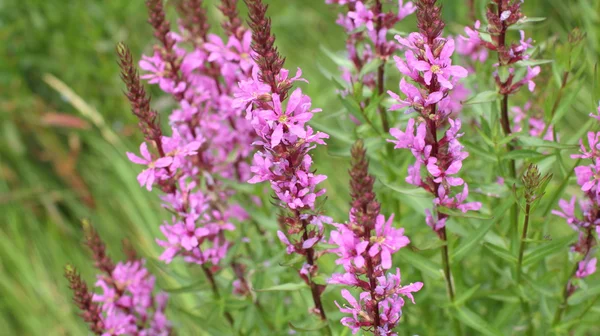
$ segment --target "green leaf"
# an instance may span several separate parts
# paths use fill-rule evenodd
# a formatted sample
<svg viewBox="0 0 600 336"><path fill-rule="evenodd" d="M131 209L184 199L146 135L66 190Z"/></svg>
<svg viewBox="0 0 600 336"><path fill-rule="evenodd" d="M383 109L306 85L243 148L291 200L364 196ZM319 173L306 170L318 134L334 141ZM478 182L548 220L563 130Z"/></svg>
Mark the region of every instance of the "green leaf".
<svg viewBox="0 0 600 336"><path fill-rule="evenodd" d="M496 223L502 219L505 212L510 208L513 203L512 199L507 199L496 208L493 214L493 219L485 222L481 222L481 225L470 235L465 239L461 243L451 256L452 263L458 262L468 255L482 242L483 238L486 234Z"/></svg>
<svg viewBox="0 0 600 336"><path fill-rule="evenodd" d="M501 82L506 82L510 74L508 66L500 66L496 69L498 69L498 75Z"/></svg>
<svg viewBox="0 0 600 336"><path fill-rule="evenodd" d="M493 163L495 163L498 161L495 155L493 155L493 150L487 149L480 147L474 143L471 142L466 140L461 140L462 144L466 146L470 153L471 152L479 158L484 159Z"/></svg>
<svg viewBox="0 0 600 336"><path fill-rule="evenodd" d="M260 292L282 291L295 291L306 288L308 287L305 282L299 282L297 283L289 283L273 286L268 288L258 289L254 289L255 291Z"/></svg>
<svg viewBox="0 0 600 336"><path fill-rule="evenodd" d="M305 259L306 258L302 255L296 254L296 255L288 260L285 261L279 264L281 266L292 266L299 263L304 261Z"/></svg>
<svg viewBox="0 0 600 336"><path fill-rule="evenodd" d="M306 332L316 331L325 328L328 324L326 321L325 322L321 322L314 324L313 322L312 326L300 327L294 325L290 322L288 322L289 327L293 330L297 331Z"/></svg>
<svg viewBox="0 0 600 336"><path fill-rule="evenodd" d="M530 159L541 158L546 156L546 154L540 153L536 151L530 150L523 149L519 150L514 150L509 152L502 157L502 159L506 160L525 159Z"/></svg>
<svg viewBox="0 0 600 336"><path fill-rule="evenodd" d="M455 299L453 303L455 306L459 307L466 303L477 291L480 288L481 284L476 284L476 285L472 287L467 290L460 293Z"/></svg>
<svg viewBox="0 0 600 336"><path fill-rule="evenodd" d="M354 144L355 140L353 134L350 132L344 131L337 127L333 127L329 125L322 123L318 123L312 120L311 120L310 124L316 129L323 132L327 133L330 137L348 144Z"/></svg>
<svg viewBox="0 0 600 336"><path fill-rule="evenodd" d="M525 17L517 22L516 24L512 25L507 29L510 30L520 30L528 26L533 23L545 21L547 19L544 17Z"/></svg>
<svg viewBox="0 0 600 336"><path fill-rule="evenodd" d="M420 270L439 280L443 279L442 270L441 266L435 262L418 254L413 252L406 248L405 248L398 251L397 254L408 263Z"/></svg>
<svg viewBox="0 0 600 336"><path fill-rule="evenodd" d="M588 289L578 289L574 294L569 297L568 302L569 305L576 305L588 300L594 298L598 295L600 295L600 283L587 288Z"/></svg>
<svg viewBox="0 0 600 336"><path fill-rule="evenodd" d="M526 67L534 66L551 63L555 61L551 60L536 60L530 59L528 60L524 60L517 63L516 64L517 66Z"/></svg>
<svg viewBox="0 0 600 336"><path fill-rule="evenodd" d="M431 197L431 194L429 193L425 190L421 188L408 188L395 185L394 185L389 182L385 182L380 180L383 185L392 190L400 193L416 197L426 198L427 197Z"/></svg>
<svg viewBox="0 0 600 336"><path fill-rule="evenodd" d="M577 149L579 145L572 144L574 145L562 144L551 141L544 140L536 137L526 136L518 136L519 141L525 145L525 146L529 146L537 148L543 148L566 149Z"/></svg>
<svg viewBox="0 0 600 336"><path fill-rule="evenodd" d="M566 252L566 248L573 240L573 236L569 236L561 239L551 241L545 244L540 245L531 250L526 252L524 258L523 262L523 266L528 266L532 265L541 261L546 257L556 252L563 250Z"/></svg>
<svg viewBox="0 0 600 336"><path fill-rule="evenodd" d="M486 219L490 220L494 218L488 215L484 215L477 212L469 211L467 213L463 213L462 211L456 209L452 209L445 207L440 207L437 207L437 210L442 213L453 217L473 218L478 219Z"/></svg>
<svg viewBox="0 0 600 336"><path fill-rule="evenodd" d="M579 289L569 297L569 301L568 302L570 306L574 306L579 304L590 299L592 299L596 297L596 295L600 295L600 284L596 284L596 285L589 287L586 289Z"/></svg>
<svg viewBox="0 0 600 336"><path fill-rule="evenodd" d="M495 91L489 90L491 91L486 91L478 93L478 94L464 102L464 105L470 105L479 104L496 101L498 99L499 99L501 95L496 91Z"/></svg>
<svg viewBox="0 0 600 336"><path fill-rule="evenodd" d="M188 293L199 292L210 288L209 284L204 280L201 280L185 286L184 286L176 288L168 288L162 289L166 292L171 294Z"/></svg>
<svg viewBox="0 0 600 336"><path fill-rule="evenodd" d="M328 57L329 58L337 65L341 67L343 67L347 69L352 69L354 66L352 62L347 58L339 55L326 48L325 46L321 45L320 48Z"/></svg>
<svg viewBox="0 0 600 336"><path fill-rule="evenodd" d="M517 264L517 258L513 255L507 250L498 246L487 243L485 243L484 246L489 249L492 253L504 260L509 262L515 265Z"/></svg>
<svg viewBox="0 0 600 336"><path fill-rule="evenodd" d="M361 78L367 74L374 72L382 63L382 61L380 58L376 58L364 65L360 71L359 75Z"/></svg>
<svg viewBox="0 0 600 336"><path fill-rule="evenodd" d="M455 315L460 321L484 335L495 336L502 336L503 334L498 330L491 325L479 315L469 309L465 307L457 307L454 312Z"/></svg>
<svg viewBox="0 0 600 336"><path fill-rule="evenodd" d="M319 285L326 285L329 277L322 274L319 275L311 278L311 280L312 282Z"/></svg>

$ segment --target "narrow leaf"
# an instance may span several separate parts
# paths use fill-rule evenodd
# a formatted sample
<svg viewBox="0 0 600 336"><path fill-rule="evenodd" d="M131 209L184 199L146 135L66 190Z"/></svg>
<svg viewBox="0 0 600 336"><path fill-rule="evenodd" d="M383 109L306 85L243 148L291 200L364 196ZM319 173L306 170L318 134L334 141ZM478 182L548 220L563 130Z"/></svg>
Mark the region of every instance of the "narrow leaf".
<svg viewBox="0 0 600 336"><path fill-rule="evenodd" d="M504 260L516 265L518 259L507 250L498 246L487 243L483 245L489 249L492 253Z"/></svg>
<svg viewBox="0 0 600 336"><path fill-rule="evenodd" d="M487 221L481 222L481 225L471 235L466 238L454 252L451 257L452 263L458 262L467 255L469 255L473 250L476 247L483 241L483 238L490 229L500 220L504 218L504 214L510 207L513 203L512 199L507 199L496 208L493 214L493 219Z"/></svg>
<svg viewBox="0 0 600 336"><path fill-rule="evenodd" d="M503 334L498 330L492 326L485 320L480 316L466 307L460 307L456 309L455 314L458 319L465 324L476 330L484 335L495 336L502 336Z"/></svg>
<svg viewBox="0 0 600 336"><path fill-rule="evenodd" d="M568 304L571 305L576 305L588 300L594 298L598 295L600 295L600 284L596 284L586 289L578 289L568 300Z"/></svg>
<svg viewBox="0 0 600 336"><path fill-rule="evenodd" d="M441 270L442 269L440 265L433 261L409 250L405 248L397 252L398 255L408 263L420 270L439 280L441 280L443 277Z"/></svg>
<svg viewBox="0 0 600 336"><path fill-rule="evenodd" d="M499 100L500 95L497 91L493 91L489 90L491 91L486 91L478 93L478 94L464 102L464 105L469 105L478 104L496 101L498 98Z"/></svg>
<svg viewBox="0 0 600 336"><path fill-rule="evenodd" d="M305 282L299 282L297 283L289 283L273 286L268 288L258 289L254 289L255 291L260 292L281 291L296 291L304 288L308 288Z"/></svg>
<svg viewBox="0 0 600 336"><path fill-rule="evenodd" d="M567 237L550 241L550 242L537 246L533 249L525 253L523 264L524 266L528 266L532 265L541 261L546 257L559 251L564 250L566 253L567 251L566 247L573 241L572 235Z"/></svg>
<svg viewBox="0 0 600 336"><path fill-rule="evenodd" d="M467 218L484 219L489 220L493 219L493 217L476 212L472 211L468 211L467 213L463 213L462 211L456 209L452 209L445 207L438 207L437 210L442 213L453 217L460 217Z"/></svg>

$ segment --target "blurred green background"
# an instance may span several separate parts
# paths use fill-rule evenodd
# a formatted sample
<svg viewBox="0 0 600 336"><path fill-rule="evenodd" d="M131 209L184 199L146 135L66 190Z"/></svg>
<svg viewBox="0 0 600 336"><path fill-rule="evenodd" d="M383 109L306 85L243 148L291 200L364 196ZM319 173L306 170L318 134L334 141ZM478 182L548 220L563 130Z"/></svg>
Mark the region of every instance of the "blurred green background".
<svg viewBox="0 0 600 336"><path fill-rule="evenodd" d="M151 48L151 33L143 1L55 0L2 0L0 6L0 158L0 335L85 335L85 326L77 318L62 270L67 261L77 266L90 283L93 279L93 271L82 242L81 218L89 218L107 242L113 256L119 259L121 239L128 237L144 256L152 260L160 253L153 242L165 213L161 211L157 195L140 188L135 179L139 169L126 160L125 151L135 151L141 138L122 92L114 50L116 42L125 41L137 57ZM303 67L304 75L311 83L304 87L316 106L324 109L318 119L335 126L331 116L342 109L334 87L323 73L323 69L337 74L336 66L325 57L320 45L332 50L343 50L344 32L334 23L337 11L320 0L270 0L274 31L282 54L287 56L287 68ZM591 74L600 49L600 4L593 0L527 0L523 11L529 15L549 18L534 27L531 32L537 41L564 41L568 32L577 25L588 35L583 61ZM346 161L322 151L317 156L328 163L316 165L328 175L329 204L342 215L347 211L346 173ZM564 120L564 129L573 129L592 110L592 75L581 77L581 88ZM463 25L470 24L464 1L443 1L448 34L461 34ZM154 90L154 107L168 106L168 102ZM207 0L210 16L216 22L220 17L212 1ZM412 31L414 17L403 22L399 30ZM160 275L162 271L154 262L150 266ZM169 287L168 280L160 280L161 287ZM486 1L478 1L481 9Z"/></svg>

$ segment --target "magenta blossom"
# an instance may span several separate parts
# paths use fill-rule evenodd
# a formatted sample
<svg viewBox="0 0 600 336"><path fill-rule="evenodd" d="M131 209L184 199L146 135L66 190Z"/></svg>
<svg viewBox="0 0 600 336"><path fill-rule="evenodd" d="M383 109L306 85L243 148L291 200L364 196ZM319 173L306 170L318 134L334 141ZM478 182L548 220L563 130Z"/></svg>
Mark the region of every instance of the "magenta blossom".
<svg viewBox="0 0 600 336"><path fill-rule="evenodd" d="M467 77L468 73L466 69L460 66L452 65L452 62L450 58L454 51L454 39L448 39L439 56L435 58L429 45L425 45L425 54L427 58L427 61L417 61L410 65L419 71L424 72L424 80L427 85L430 85L433 78L434 78L445 88L452 89L453 85L450 77L461 78Z"/></svg>
<svg viewBox="0 0 600 336"><path fill-rule="evenodd" d="M130 161L134 163L147 166L148 168L144 170L138 175L137 179L141 186L145 186L151 192L155 180L160 178L169 173L164 169L171 165L173 161L173 157L162 157L154 160L148 150L147 145L144 141L140 146L140 151L142 158L139 157L132 153L128 152L126 153Z"/></svg>

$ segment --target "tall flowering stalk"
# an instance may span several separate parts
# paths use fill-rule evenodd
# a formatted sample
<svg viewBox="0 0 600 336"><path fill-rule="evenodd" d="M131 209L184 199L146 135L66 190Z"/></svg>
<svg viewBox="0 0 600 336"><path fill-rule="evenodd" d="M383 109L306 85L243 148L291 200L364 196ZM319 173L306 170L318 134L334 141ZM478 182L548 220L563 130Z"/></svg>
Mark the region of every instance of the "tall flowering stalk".
<svg viewBox="0 0 600 336"><path fill-rule="evenodd" d="M235 230L234 222L248 219L247 212L231 200L234 193L222 180L247 181L250 175L248 160L252 153L252 143L256 137L249 121L242 116L243 109L233 101L238 90L235 84L252 76L251 32L241 26L234 0L223 0L219 7L226 17L223 27L226 34L225 40L211 33L202 0L182 0L178 5L181 15L178 33L172 31L161 0L147 0L149 22L154 29L154 36L158 42L151 56L143 56L139 64L144 73L139 77L130 52L122 43L117 48L123 79L127 87L126 94L131 103L133 112L139 119L146 140L140 146L141 157L127 152L130 161L147 167L138 177L138 181L149 190L157 184L165 194L161 196L165 208L173 214L172 220L164 223L160 228L165 240L157 239L158 244L165 249L159 258L169 264L178 255L187 263L200 264L218 298L219 294L214 274L232 244L226 237L226 232ZM155 84L176 100L177 106L169 116L170 136L163 135L156 112L150 108L150 100L139 79ZM233 323L231 315L226 312L226 318Z"/></svg>
<svg viewBox="0 0 600 336"><path fill-rule="evenodd" d="M345 6L345 12L339 14L336 23L345 29L348 36L346 42L348 57L352 61L353 68L342 68L343 78L353 90L367 88L373 93L373 97L384 95L385 73L385 65L391 55L398 49L398 45L392 41L388 40L388 31L407 16L413 13L417 9L411 1L404 4L404 0L399 0L397 12L383 12L382 0L368 1L344 0L326 0L326 4L336 4L340 6ZM384 131L388 132L390 127L386 112L379 107ZM369 72L367 66L374 62L379 62L378 66ZM368 100L361 103L360 109L364 109ZM341 92L344 96L350 92ZM357 93L362 97L362 92ZM354 96L357 92L352 92Z"/></svg>
<svg viewBox="0 0 600 336"><path fill-rule="evenodd" d="M240 206L227 204L233 192L224 189L218 178L245 180L248 175L248 166L244 161L251 153L250 145L253 140L249 123L241 116L242 110L233 106L233 84L249 75L252 64L249 53L249 32L242 33L242 42L235 36L230 35L226 45L217 35L207 34L206 20L200 1L184 1L182 6L192 11L187 14L201 16L181 19L181 35L171 32L160 1L148 1L151 22L155 29L155 35L162 44L155 46L154 56L143 56L140 67L149 73L140 76L152 84L156 83L166 92L172 94L178 101L178 106L169 117L172 137L161 136L147 137L140 149L143 159L128 152L129 158L135 163L147 165L146 169L137 179L150 190L155 181L168 184L172 187L166 190L163 199L165 206L177 214L172 225L166 224L161 227L168 241L159 243L166 249L160 259L170 262L175 255L182 255L186 261L201 264L209 261L217 265L230 244L223 238L223 232L234 229L231 218L245 219L246 215ZM152 118L134 111L143 123L149 124L156 134L162 134L156 120L156 112L149 110L149 100L143 91L136 96L136 87L142 87L130 54L122 45L118 49L124 78L128 88L128 97L134 107L137 101L147 101L144 108ZM183 48L188 44L195 46L191 52ZM149 145L157 151L156 155L150 153Z"/></svg>
<svg viewBox="0 0 600 336"><path fill-rule="evenodd" d="M318 272L317 260L319 255L314 247L323 237L323 222L329 222L329 219L319 215L315 210L317 198L325 193L325 189L319 189L318 184L325 180L326 176L314 173L309 152L318 144L325 145L323 139L329 138L327 134L316 132L306 124L319 109L311 109L311 99L298 88L289 94L294 81L302 80L300 68L295 77L289 77L287 70L283 68L285 60L274 45L275 39L271 32L271 20L266 16L267 6L259 0L246 0L249 10L249 20L252 31L252 47L257 65L254 69L252 78L240 82L237 97L237 104L245 107L252 125L260 139L255 144L259 146L251 168L253 176L248 182L253 183L269 181L282 212L280 220L287 232L278 231L278 236L287 247L287 253L295 253L305 256L306 262L300 271L300 275L310 287L315 306L314 311L325 321L326 317L321 300L321 294L325 287L317 284L312 279Z"/></svg>
<svg viewBox="0 0 600 336"><path fill-rule="evenodd" d="M69 265L65 269L65 275L74 294L73 300L81 311L81 316L94 334L106 336L115 335L166 336L171 334L171 324L164 315L168 297L166 293L160 293L154 294L155 279L144 266L145 261L140 259L132 260L115 264L106 253L106 249L104 243L93 228L87 227L86 245L91 249L96 268L101 272L97 277L96 287L100 289L101 293L93 293L89 291L86 283L77 273L76 269Z"/></svg>
<svg viewBox="0 0 600 336"><path fill-rule="evenodd" d="M481 27L481 23L476 21L473 29L469 27L465 28L466 37L460 36L458 53L464 55L470 55L473 60L484 61L488 58L488 51L495 52L497 56L497 61L494 65L497 69L493 75L498 91L501 96L500 119L502 129L505 136L511 135L515 130L510 121L508 100L509 96L519 91L524 85L528 86L529 91L533 92L536 85L533 79L538 76L541 70L539 66L527 66L525 74L521 74L516 68L520 62L530 58L528 51L533 48L532 39L525 37L525 32L520 29L520 40L511 43L507 41L507 35L511 27L525 18L521 10L522 0L492 0L487 8L486 15L488 24L485 30ZM511 209L511 220L512 242L518 242L518 227L519 207L515 204ZM517 172L515 159L511 159L509 165L509 176L516 181ZM508 152L515 148L510 141L507 145ZM545 123L540 133L545 134L547 129ZM516 118L520 117L517 112Z"/></svg>
<svg viewBox="0 0 600 336"><path fill-rule="evenodd" d="M576 166L574 170L578 183L584 193L584 198L579 201L579 210L576 214L576 196L572 197L570 201L560 200L559 205L562 211L552 210L553 214L565 218L570 227L574 229L579 235L578 241L570 248L577 256L578 261L565 284L562 295L562 301L557 309L552 325L558 325L567 306L567 300L578 288L577 279L583 279L596 272L597 258L593 257L597 243L596 239L600 239L600 188L598 184L600 180L600 132L589 132L587 136L589 148L584 145L584 140L580 140L581 153L570 156L574 159L578 159L577 164L583 161L589 164ZM589 114L594 118L600 120L600 106L598 106L598 115Z"/></svg>
<svg viewBox="0 0 600 336"><path fill-rule="evenodd" d="M344 224L333 224L337 229L331 232L331 242L337 246L333 251L340 257L335 263L343 265L345 273L332 275L329 283L356 287L361 290L358 301L347 289L342 289L342 295L350 305L337 305L343 313L352 314L352 317L345 317L341 320L342 324L350 328L354 334L361 329L370 331L375 335L398 335L393 331L401 319L404 300L402 296L409 297L414 304L412 293L420 290L423 284L419 282L405 286L401 285L400 269L396 268L396 273L384 273L392 267L392 254L411 242L404 234L404 229L392 228L393 214L387 221L380 211L380 205L373 190L374 177L368 174L368 162L362 141L358 141L352 148L352 166L350 170L351 208L349 221Z"/></svg>
<svg viewBox="0 0 600 336"><path fill-rule="evenodd" d="M446 223L448 215L438 211L439 207L457 209L463 212L480 209L481 202L466 202L469 192L468 185L457 175L462 167L463 160L468 156L458 139L462 136L460 118L450 118L452 100L449 96L459 80L467 76L467 71L463 68L452 64L451 57L455 48L454 39L441 37L444 26L441 16L441 10L436 4L436 0L419 0L417 4L417 15L419 32L412 33L406 38L395 36L399 43L407 48L404 59L394 56L398 70L416 84L412 84L402 77L400 84L400 92L406 97L402 98L393 92L387 91L397 103L389 109L393 111L406 108L406 113L417 113L419 117L410 119L405 131L395 128L391 129L392 141L397 149L410 149L417 162L409 166L407 182L426 190L434 196L434 209L426 211L426 222L437 234L442 241L447 242ZM448 254L448 244L443 244L442 249L442 258L448 293L452 302L455 296ZM462 185L462 192L452 190Z"/></svg>

